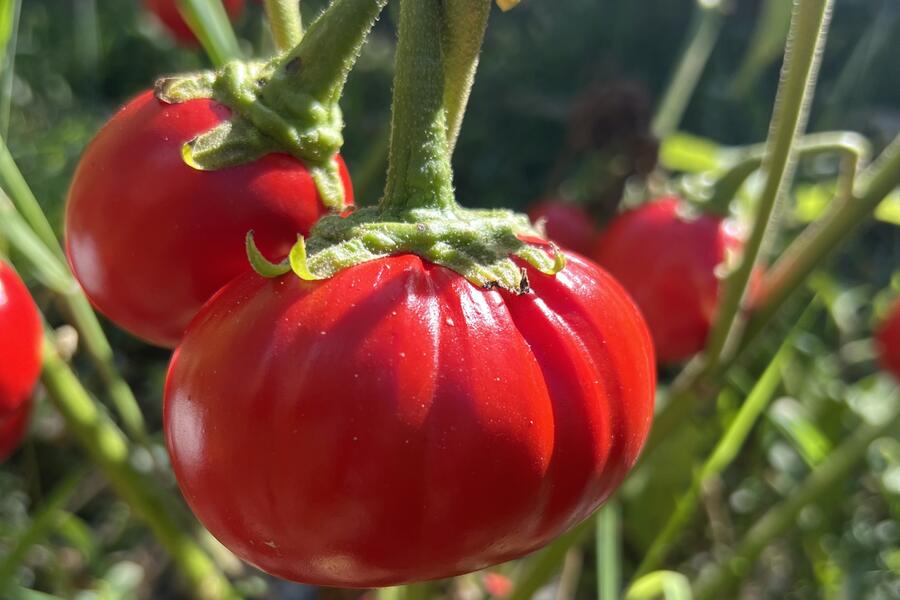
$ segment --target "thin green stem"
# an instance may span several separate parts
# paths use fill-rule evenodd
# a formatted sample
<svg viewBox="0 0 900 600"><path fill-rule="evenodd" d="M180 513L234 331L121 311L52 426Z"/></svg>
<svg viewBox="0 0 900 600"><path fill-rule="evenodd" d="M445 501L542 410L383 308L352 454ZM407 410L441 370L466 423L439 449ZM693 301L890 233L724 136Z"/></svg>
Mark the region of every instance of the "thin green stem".
<svg viewBox="0 0 900 600"><path fill-rule="evenodd" d="M0 186L6 191L16 208L46 247L58 258L64 262L65 256L61 246L54 230L15 162L4 140L0 137Z"/></svg>
<svg viewBox="0 0 900 600"><path fill-rule="evenodd" d="M585 540L594 528L593 516L564 534L530 558L525 561L522 572L514 579L514 588L507 600L530 600L538 590L548 582L564 562L567 552Z"/></svg>
<svg viewBox="0 0 900 600"><path fill-rule="evenodd" d="M492 4L491 0L443 0L445 14L443 43L444 53L444 106L446 114L448 140L451 153L456 144L461 128L467 102L471 92Z"/></svg>
<svg viewBox="0 0 900 600"><path fill-rule="evenodd" d="M62 483L58 484L33 514L29 525L25 531L14 540L0 562L0 593L7 590L17 569L33 546L45 539L64 514L63 509L72 497L88 469L78 468L64 479Z"/></svg>
<svg viewBox="0 0 900 600"><path fill-rule="evenodd" d="M279 51L287 51L299 44L303 36L302 21L299 6L299 0L263 0L275 44Z"/></svg>
<svg viewBox="0 0 900 600"><path fill-rule="evenodd" d="M444 106L444 83L441 41L442 17L440 3L434 0L401 0L400 35L397 49L392 112L391 144L386 188L381 207L385 209L439 208L450 209L456 206L452 186L452 175Z"/></svg>
<svg viewBox="0 0 900 600"><path fill-rule="evenodd" d="M9 127L17 50L19 25L21 16L21 8L22 0L14 0L10 3L13 12L7 16L12 19L10 26L9 37L6 43L3 59L3 72L0 78L0 137L5 138L8 134Z"/></svg>
<svg viewBox="0 0 900 600"><path fill-rule="evenodd" d="M663 138L676 131L692 97L721 32L723 17L722 10L718 2L711 6L706 3L698 3L688 40L684 48L673 76L663 96L651 125L653 133L659 138Z"/></svg>
<svg viewBox="0 0 900 600"><path fill-rule="evenodd" d="M838 154L845 164L839 179L845 180L848 187L853 187L859 168L867 163L871 156L871 145L865 137L855 132L843 131L810 134L797 139L796 150L797 159L807 159L830 154ZM713 207L723 214L727 213L726 209L748 177L758 170L767 152L764 143L739 150L733 166L719 178L715 185L713 195L707 204Z"/></svg>
<svg viewBox="0 0 900 600"><path fill-rule="evenodd" d="M834 206L832 210L798 236L768 272L755 296L745 333L741 342L742 349L768 324L778 309L793 292L797 290L817 266L846 239L853 230L869 217L881 201L900 184L900 136L898 136L873 164L861 175L851 198Z"/></svg>
<svg viewBox="0 0 900 600"><path fill-rule="evenodd" d="M821 499L840 483L846 481L858 464L863 460L870 445L879 438L889 434L900 422L900 412L897 399L896 395L891 400L895 405L891 416L879 424L863 424L843 443L783 501L766 512L743 537L731 558L723 564L719 564L700 578L694 585L696 600L711 600L728 597L730 588L750 567L769 544L796 526L797 517L805 507Z"/></svg>
<svg viewBox="0 0 900 600"><path fill-rule="evenodd" d="M169 504L173 500L162 491L157 482L135 470L130 461L131 451L126 437L91 398L71 369L58 354L48 331L44 346L44 362L41 378L49 397L63 417L70 432L104 474L117 494L128 503L139 517L146 522L191 585L196 598L214 600L237 597L226 578L192 538L186 533L186 529L171 516L175 512Z"/></svg>
<svg viewBox="0 0 900 600"><path fill-rule="evenodd" d="M771 401L781 382L783 369L793 353L793 342L796 334L806 322L812 311L807 311L783 342L780 348L756 383L718 443L693 480L691 486L678 500L674 511L663 528L651 544L634 576L638 578L658 568L663 563L676 542L695 514L702 489L706 482L720 475L734 460L745 443L758 420Z"/></svg>
<svg viewBox="0 0 900 600"><path fill-rule="evenodd" d="M597 591L597 600L618 600L621 596L621 575L622 567L621 546L622 542L620 529L621 525L620 509L617 501L611 499L600 510L596 519L595 536Z"/></svg>
<svg viewBox="0 0 900 600"><path fill-rule="evenodd" d="M333 104L338 101L350 71L355 63L369 32L388 0L334 0L322 14L308 28L298 46L281 60L281 64L262 94L288 92L292 90L300 90L324 104Z"/></svg>
<svg viewBox="0 0 900 600"><path fill-rule="evenodd" d="M741 329L739 312L751 275L761 256L764 242L771 229L775 207L792 180L796 159L796 141L805 127L813 94L822 52L826 38L833 0L797 0L791 26L782 75L775 103L763 169L766 173L765 185L757 204L753 226L738 265L726 279L716 321L711 331L705 354L708 366L714 367Z"/></svg>
<svg viewBox="0 0 900 600"><path fill-rule="evenodd" d="M143 445L149 445L143 415L132 391L115 367L113 351L94 312L79 286L69 271L64 260L59 259L29 226L7 196L0 190L0 233L20 252L40 281L60 296L73 322L80 334L84 346L103 382L110 399L130 435ZM30 189L25 184L24 191L32 198ZM58 244L53 236L51 242Z"/></svg>
<svg viewBox="0 0 900 600"><path fill-rule="evenodd" d="M218 67L232 60L241 58L240 48L229 18L221 0L175 0L180 13L200 42L213 64Z"/></svg>

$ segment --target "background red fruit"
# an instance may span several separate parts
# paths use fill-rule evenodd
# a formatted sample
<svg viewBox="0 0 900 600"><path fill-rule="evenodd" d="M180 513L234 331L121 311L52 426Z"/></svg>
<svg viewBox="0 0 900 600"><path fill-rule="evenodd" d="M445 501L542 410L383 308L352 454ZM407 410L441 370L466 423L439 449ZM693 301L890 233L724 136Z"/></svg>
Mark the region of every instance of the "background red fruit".
<svg viewBox="0 0 900 600"><path fill-rule="evenodd" d="M654 399L655 367L651 340L638 310L616 282L594 264L570 254L566 269L552 277L528 268L533 293L518 296L474 287L459 274L407 254L353 266L324 281L305 282L292 275L270 280L249 273L231 283L199 314L173 358L166 384L165 431L174 470L187 502L212 533L238 556L275 575L304 582L354 587L382 586L469 572L528 553L590 515L617 487L636 460L649 429Z"/></svg>
<svg viewBox="0 0 900 600"><path fill-rule="evenodd" d="M172 347L178 343L187 324L206 300L233 277L249 269L243 241L248 230L255 230L257 243L267 257L278 260L287 255L298 234L307 234L318 218L327 212L306 166L287 154L269 154L251 163L215 171L198 171L182 162L181 145L228 118L230 109L210 100L194 100L180 104L165 104L146 91L120 110L89 145L75 173L67 205L66 244L70 265L95 306L117 324L153 344ZM352 187L343 162L339 159L348 202L352 200Z"/></svg>
<svg viewBox="0 0 900 600"><path fill-rule="evenodd" d="M25 285L12 268L0 260L0 417L16 412L28 399L40 373L41 365L41 353L42 325L38 311Z"/></svg>
<svg viewBox="0 0 900 600"><path fill-rule="evenodd" d="M32 401L30 396L26 396L25 400L12 412L0 415L0 462L9 457L19 446L26 432L32 407Z"/></svg>
<svg viewBox="0 0 900 600"><path fill-rule="evenodd" d="M11 267L0 260L0 461L12 453L19 444L25 432L31 408L31 394L41 370L42 323L36 307L25 285Z"/></svg>
<svg viewBox="0 0 900 600"><path fill-rule="evenodd" d="M534 205L528 210L528 215L532 222L536 222L540 219L544 219L546 232L549 238L562 247L587 256L590 252L596 239L596 229L592 217L581 207L573 203L559 200L545 200Z"/></svg>
<svg viewBox="0 0 900 600"><path fill-rule="evenodd" d="M892 307L887 317L877 331L876 335L879 357L882 368L891 373L900 380L900 301L897 301Z"/></svg>
<svg viewBox="0 0 900 600"><path fill-rule="evenodd" d="M188 45L197 45L196 37L177 9L176 0L144 0L144 4L147 10L153 13L179 42ZM225 9L232 21L239 17L245 6L245 0L222 0Z"/></svg>
<svg viewBox="0 0 900 600"><path fill-rule="evenodd" d="M660 363L671 363L685 360L703 349L716 313L721 284L715 268L724 262L728 250L740 250L743 242L727 228L723 218L711 215L690 218L683 215L678 198L666 197L643 205L620 215L602 233L591 256L621 282L634 299L647 321Z"/></svg>

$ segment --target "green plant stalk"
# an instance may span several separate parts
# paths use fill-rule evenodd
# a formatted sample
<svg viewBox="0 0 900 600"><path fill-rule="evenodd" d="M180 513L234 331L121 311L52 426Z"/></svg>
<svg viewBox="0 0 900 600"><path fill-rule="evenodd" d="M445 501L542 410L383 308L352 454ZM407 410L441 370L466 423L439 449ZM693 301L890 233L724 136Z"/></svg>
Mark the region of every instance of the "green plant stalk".
<svg viewBox="0 0 900 600"><path fill-rule="evenodd" d="M444 66L444 106L446 114L448 140L451 154L455 146L460 132L466 105L472 89L492 4L491 0L444 0L443 62Z"/></svg>
<svg viewBox="0 0 900 600"><path fill-rule="evenodd" d="M806 125L828 28L833 0L797 0L791 24L781 81L777 93L763 167L766 172L766 181L757 205L753 226L738 265L726 279L717 317L712 329L704 355L709 368L714 368L738 334L742 325L739 313L750 278L762 254L763 244L770 231L777 202L782 196L792 180L796 161L796 142Z"/></svg>
<svg viewBox="0 0 900 600"><path fill-rule="evenodd" d="M19 26L21 15L21 6L22 0L5 0L12 4L14 12L10 16L12 20L9 38L6 43L3 63L4 67L0 83L0 139L5 138L8 134L10 119L17 49Z"/></svg>
<svg viewBox="0 0 900 600"><path fill-rule="evenodd" d="M8 195L17 209L28 224L47 248L61 261L65 262L65 255L53 228L16 164L6 144L4 139L0 138L0 185Z"/></svg>
<svg viewBox="0 0 900 600"><path fill-rule="evenodd" d="M698 3L687 44L684 48L673 76L665 91L651 125L652 131L660 140L677 130L720 34L723 20L722 10L718 5L706 6Z"/></svg>
<svg viewBox="0 0 900 600"><path fill-rule="evenodd" d="M41 238L31 229L6 195L0 190L0 232L15 247L20 251L42 283L61 297L72 320L79 332L85 348L104 384L107 393L129 434L144 445L149 444L143 415L131 389L118 372L114 364L113 351L91 306L69 271L65 261L58 258ZM26 183L23 190L32 198L31 192ZM5 146L0 143L0 157ZM51 241L59 248L54 236ZM0 172L5 171L0 164ZM43 215L38 204L37 209Z"/></svg>
<svg viewBox="0 0 900 600"><path fill-rule="evenodd" d="M861 176L850 199L836 205L818 221L806 229L791 244L768 272L761 285L751 310L741 348L745 347L771 320L777 310L793 292L797 290L818 265L847 238L850 233L871 215L882 200L900 185L900 136L898 136L869 168Z"/></svg>
<svg viewBox="0 0 900 600"><path fill-rule="evenodd" d="M530 558L526 560L521 572L514 579L514 588L506 600L530 600L538 590L549 582L555 572L561 567L569 550L585 541L594 528L594 517L591 517L558 538Z"/></svg>
<svg viewBox="0 0 900 600"><path fill-rule="evenodd" d="M847 181L846 188L852 188L860 167L867 163L871 155L871 148L867 139L859 134L847 131L813 133L802 137L796 141L796 151L797 159L805 159L830 154L836 154L840 156L845 165L840 179ZM716 181L713 195L707 204L713 207L718 207L721 214L727 214L727 208L748 177L759 169L765 156L765 145L754 145L738 151L735 164Z"/></svg>
<svg viewBox="0 0 900 600"><path fill-rule="evenodd" d="M384 198L381 204L382 209L438 208L451 210L456 206L452 186L452 175L444 105L444 82L441 45L442 23L440 3L431 1L401 0L400 31L396 59L388 172Z"/></svg>
<svg viewBox="0 0 900 600"><path fill-rule="evenodd" d="M816 469L784 501L767 511L743 537L733 555L726 563L717 565L712 572L695 582L694 590L697 600L712 600L727 597L729 589L751 566L767 546L795 526L797 517L803 508L818 501L834 487L849 477L856 465L864 459L868 448L877 439L890 433L900 422L900 411L897 406L898 397L890 399L895 405L893 414L878 425L863 424Z"/></svg>
<svg viewBox="0 0 900 600"><path fill-rule="evenodd" d="M178 9L184 19L200 42L213 64L217 67L221 66L230 61L241 58L241 53L239 45L227 13L222 4L221 0L175 0Z"/></svg>
<svg viewBox="0 0 900 600"><path fill-rule="evenodd" d="M195 597L212 600L237 597L226 578L180 524L171 517L174 511L169 508L169 499L155 481L136 471L130 462L131 451L126 437L95 403L71 369L58 354L48 331L44 344L42 381L52 402L62 415L69 430L109 481L111 486L122 499L126 501L140 518L146 522L179 569L190 583Z"/></svg>
<svg viewBox="0 0 900 600"><path fill-rule="evenodd" d="M340 97L348 76L375 21L388 0L333 0L323 15L312 23L303 36L302 42L280 62L286 66L297 65L297 69L279 68L266 88L280 92L284 90L302 89L305 93L324 104L337 103Z"/></svg>
<svg viewBox="0 0 900 600"><path fill-rule="evenodd" d="M675 510L651 544L634 576L638 578L658 568L666 559L670 551L695 514L703 485L712 478L717 477L734 461L761 415L769 405L781 382L783 369L793 354L793 341L797 332L808 319L809 309L793 328L749 394L735 417L700 470L694 478L690 487L678 500Z"/></svg>
<svg viewBox="0 0 900 600"><path fill-rule="evenodd" d="M600 510L596 518L595 537L597 589L597 600L618 600L621 596L621 574L622 568L621 547L622 543L620 529L621 521L619 503L613 499L609 501Z"/></svg>
<svg viewBox="0 0 900 600"><path fill-rule="evenodd" d="M17 568L22 563L31 547L43 540L57 524L58 520L64 513L63 509L73 495L88 469L80 468L67 476L60 485L59 483L52 491L33 515L30 523L26 530L11 543L9 549L0 562L0 592L7 591Z"/></svg>
<svg viewBox="0 0 900 600"><path fill-rule="evenodd" d="M279 51L287 51L299 44L303 35L302 20L299 8L299 0L264 0L264 5L276 46Z"/></svg>

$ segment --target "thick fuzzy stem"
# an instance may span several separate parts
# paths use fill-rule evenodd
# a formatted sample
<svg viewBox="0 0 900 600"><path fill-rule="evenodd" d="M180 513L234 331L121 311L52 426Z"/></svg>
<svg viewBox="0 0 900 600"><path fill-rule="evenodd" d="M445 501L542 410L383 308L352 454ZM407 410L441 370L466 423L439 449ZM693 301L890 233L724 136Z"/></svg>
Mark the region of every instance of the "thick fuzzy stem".
<svg viewBox="0 0 900 600"><path fill-rule="evenodd" d="M444 80L441 42L442 26L442 13L440 0L401 0L400 37L397 49L389 167L387 184L381 207L386 210L405 210L419 208L445 209L450 210L456 207L452 186L452 175L444 106Z"/></svg>
<svg viewBox="0 0 900 600"><path fill-rule="evenodd" d="M323 103L337 103L349 73L356 60L369 32L387 0L335 0L322 15L312 23L303 37L303 41L280 62L280 66L263 92L264 96L283 89L303 90L308 95Z"/></svg>
<svg viewBox="0 0 900 600"><path fill-rule="evenodd" d="M448 141L452 152L459 135L466 106L472 88L491 8L491 0L444 0L445 17L443 43L444 47L444 74L445 78L444 103L446 113Z"/></svg>
<svg viewBox="0 0 900 600"><path fill-rule="evenodd" d="M286 51L298 45L303 37L302 22L298 0L263 0L275 44L279 50Z"/></svg>
<svg viewBox="0 0 900 600"><path fill-rule="evenodd" d="M215 66L220 66L241 56L240 49L228 16L220 0L176 0L178 10L198 39Z"/></svg>

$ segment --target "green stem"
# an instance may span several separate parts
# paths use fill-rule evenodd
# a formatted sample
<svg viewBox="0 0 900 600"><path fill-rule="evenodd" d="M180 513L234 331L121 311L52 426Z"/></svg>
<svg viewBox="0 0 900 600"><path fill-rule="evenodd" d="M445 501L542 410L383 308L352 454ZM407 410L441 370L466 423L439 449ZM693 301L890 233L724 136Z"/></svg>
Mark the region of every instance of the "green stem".
<svg viewBox="0 0 900 600"><path fill-rule="evenodd" d="M798 289L814 269L847 238L849 233L867 219L883 199L900 184L900 136L898 136L873 164L862 174L850 199L834 206L832 210L798 236L768 272L754 300L745 333L741 342L742 349L767 325L778 309L792 293Z"/></svg>
<svg viewBox="0 0 900 600"><path fill-rule="evenodd" d="M279 51L287 51L299 44L303 36L302 21L299 6L299 0L264 0L264 4L276 46Z"/></svg>
<svg viewBox="0 0 900 600"><path fill-rule="evenodd" d="M870 444L881 437L889 434L900 422L900 412L895 405L893 415L878 425L863 424L796 488L784 501L767 511L743 537L733 555L726 563L717 565L712 571L700 577L694 586L696 600L711 600L728 597L730 588L750 567L769 544L796 526L797 517L805 507L821 499L837 485L847 480L859 462L863 461ZM896 396L890 400L896 404L898 400Z"/></svg>
<svg viewBox="0 0 900 600"><path fill-rule="evenodd" d="M388 173L385 194L380 207L385 210L405 210L417 208L437 208L450 210L456 206L452 186L452 175L444 106L444 83L441 41L442 23L440 3L435 0L401 0L400 32L396 60Z"/></svg>
<svg viewBox="0 0 900 600"><path fill-rule="evenodd" d="M802 329L812 311L807 311L783 342L780 348L747 397L737 414L692 482L690 487L677 502L675 510L650 546L634 576L638 578L656 569L663 563L676 542L695 514L701 491L706 482L718 476L734 461L759 418L771 401L781 382L783 369L793 353L793 341L797 332Z"/></svg>
<svg viewBox="0 0 900 600"><path fill-rule="evenodd" d="M0 137L5 138L8 134L9 127L17 50L18 35L21 16L21 8L22 0L15 0L11 4L12 13L7 15L12 21L10 25L11 28L3 56L3 72L0 78Z"/></svg>
<svg viewBox="0 0 900 600"><path fill-rule="evenodd" d="M843 131L810 134L798 139L796 145L796 155L798 159L806 159L829 154L838 154L846 165L842 170L840 179L847 181L847 185L852 187L860 167L868 161L871 155L871 145L865 137L855 132ZM716 182L713 195L707 203L721 214L726 214L728 205L735 196L748 177L758 170L764 160L766 149L764 143L740 150L735 164Z"/></svg>
<svg viewBox="0 0 900 600"><path fill-rule="evenodd" d="M44 245L60 260L65 261L65 255L54 230L15 162L4 140L0 137L0 186L6 191L16 208Z"/></svg>
<svg viewBox="0 0 900 600"><path fill-rule="evenodd" d="M95 403L70 368L57 353L48 331L44 344L44 363L41 378L49 397L63 417L69 430L108 479L112 487L120 497L128 503L139 517L146 522L191 585L195 597L209 600L237 597L224 575L219 572L212 561L186 532L185 528L172 517L173 511L169 504L172 499L165 495L156 482L135 470L130 461L131 451L126 437Z"/></svg>
<svg viewBox="0 0 900 600"><path fill-rule="evenodd" d="M695 13L688 42L684 48L673 76L664 94L651 125L653 133L661 139L677 130L693 94L696 88L721 31L723 19L722 9L717 2L711 6L706 3L698 3Z"/></svg>
<svg viewBox="0 0 900 600"><path fill-rule="evenodd" d="M63 509L70 500L87 471L85 468L79 468L64 479L47 497L32 517L28 527L10 546L0 563L0 592L7 591L16 570L25 558L31 548L45 538L56 525L60 517L65 514Z"/></svg>
<svg viewBox="0 0 900 600"><path fill-rule="evenodd" d="M583 542L594 528L594 517L591 517L555 540L524 563L523 572L516 577L513 591L506 600L530 600L538 590L547 583L562 565L569 550Z"/></svg>
<svg viewBox="0 0 900 600"><path fill-rule="evenodd" d="M620 529L621 525L620 509L617 501L611 499L600 510L597 516L595 533L596 555L597 600L618 600L621 596L621 575L622 567L621 546L622 542Z"/></svg>
<svg viewBox="0 0 900 600"><path fill-rule="evenodd" d="M726 280L716 320L707 343L705 357L710 368L714 367L739 331L741 325L738 314L752 273L761 255L762 246L770 227L775 207L792 180L796 159L796 140L805 127L813 94L822 52L826 38L833 0L797 0L793 17L781 80L776 98L763 168L766 172L766 181L758 202L752 230L743 250L739 264Z"/></svg>
<svg viewBox="0 0 900 600"><path fill-rule="evenodd" d="M229 18L220 0L175 0L179 11L186 22L194 33L215 66L219 67L232 60L241 58L240 48Z"/></svg>
<svg viewBox="0 0 900 600"><path fill-rule="evenodd" d="M282 67L277 70L263 92L264 96L271 93L281 94L294 90L300 90L324 104L334 104L338 101L348 76L376 19L388 0L334 0L322 15L313 22L303 36L302 42L281 60Z"/></svg>
<svg viewBox="0 0 900 600"><path fill-rule="evenodd" d="M132 391L115 367L113 351L89 302L67 268L65 260L55 255L51 248L60 248L55 236L49 237L50 247L29 226L4 193L0 190L0 231L27 261L41 282L60 296L74 324L79 332L84 346L103 382L110 398L129 434L142 445L149 445L142 412ZM9 165L13 166L13 173L20 175L11 160L6 166L2 162L4 146L0 141L0 175L7 179ZM34 198L23 179L24 186L17 191L26 198ZM44 221L43 213L37 204L37 211Z"/></svg>
<svg viewBox="0 0 900 600"><path fill-rule="evenodd" d="M456 144L460 131L466 106L473 85L492 4L491 0L443 0L445 14L443 44L444 50L444 105L447 123L447 134L451 153Z"/></svg>

